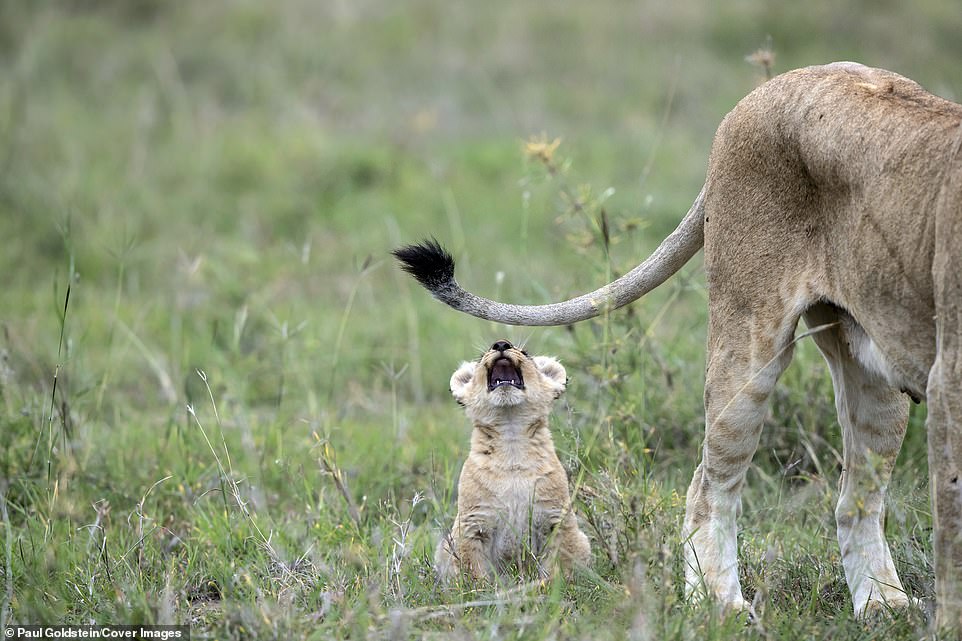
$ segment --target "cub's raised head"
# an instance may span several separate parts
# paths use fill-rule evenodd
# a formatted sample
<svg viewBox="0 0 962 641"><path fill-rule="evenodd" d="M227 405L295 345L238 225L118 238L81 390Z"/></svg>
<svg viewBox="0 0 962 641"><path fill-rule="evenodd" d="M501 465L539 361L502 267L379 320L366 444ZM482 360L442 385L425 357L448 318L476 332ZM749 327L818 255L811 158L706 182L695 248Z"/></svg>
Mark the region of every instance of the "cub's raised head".
<svg viewBox="0 0 962 641"><path fill-rule="evenodd" d="M537 413L547 413L553 401L564 392L567 380L566 372L563 366L554 358L543 356L532 357L506 340L499 340L476 361L463 363L451 377L450 388L455 399L464 406L470 417L500 409L506 411L521 407Z"/></svg>

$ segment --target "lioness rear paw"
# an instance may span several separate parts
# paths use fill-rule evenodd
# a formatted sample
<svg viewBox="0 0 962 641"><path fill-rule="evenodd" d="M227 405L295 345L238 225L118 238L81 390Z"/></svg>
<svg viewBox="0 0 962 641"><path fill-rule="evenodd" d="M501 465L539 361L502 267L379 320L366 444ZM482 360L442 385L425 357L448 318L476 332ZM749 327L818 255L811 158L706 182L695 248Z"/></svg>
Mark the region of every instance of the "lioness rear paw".
<svg viewBox="0 0 962 641"><path fill-rule="evenodd" d="M746 618L746 623L751 624L755 622L757 618L752 605L742 597L740 596L732 600L725 600L715 597L714 604L717 609L722 615L743 616ZM704 590L692 590L688 595L689 601L692 605L697 605L707 601L708 597L705 595Z"/></svg>
<svg viewBox="0 0 962 641"><path fill-rule="evenodd" d="M869 599L866 603L856 614L857 618L863 620L873 620L886 617L891 615L898 611L911 609L920 610L924 610L923 602L920 599L903 594L900 594L887 599L875 598Z"/></svg>
<svg viewBox="0 0 962 641"><path fill-rule="evenodd" d="M725 614L729 614L737 616L744 616L746 620L746 624L753 624L758 620L752 604L747 601L743 598L739 598L737 601L723 605L723 610Z"/></svg>

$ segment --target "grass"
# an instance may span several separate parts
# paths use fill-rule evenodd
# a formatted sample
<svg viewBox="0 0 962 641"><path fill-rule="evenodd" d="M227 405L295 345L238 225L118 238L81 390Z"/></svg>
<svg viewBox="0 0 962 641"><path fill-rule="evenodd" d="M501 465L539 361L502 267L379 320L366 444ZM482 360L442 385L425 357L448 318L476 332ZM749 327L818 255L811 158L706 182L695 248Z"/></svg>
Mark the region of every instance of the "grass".
<svg viewBox="0 0 962 641"><path fill-rule="evenodd" d="M827 373L813 345L803 340L775 396L745 494L740 536L743 586L764 612L753 629L683 599L680 529L684 496L701 444L705 295L699 259L643 301L605 318L568 328L506 329L437 306L388 260L391 247L434 233L455 252L461 281L480 294L541 303L580 293L631 267L674 227L700 187L712 133L723 115L764 73L743 60L772 36L776 71L845 57L895 69L950 98L962 95L960 14L952 1L779 5L743 0L710 10L692 1L649 5L497 2L480 11L433 1L212 3L102 1L3 4L0 8L0 252L0 516L1 602L4 622L186 623L199 638L719 639L740 636L763 638L915 639L930 633L926 619L913 612L866 623L855 621L840 565L832 517L841 446ZM457 364L501 336L562 358L573 380L553 419L554 436L595 554L591 570L571 581L439 589L431 574L432 547L454 514L454 490L469 431L445 386ZM886 530L906 588L931 603L933 591L923 407L916 407L890 493ZM522 150L532 140L562 138L550 170Z"/></svg>

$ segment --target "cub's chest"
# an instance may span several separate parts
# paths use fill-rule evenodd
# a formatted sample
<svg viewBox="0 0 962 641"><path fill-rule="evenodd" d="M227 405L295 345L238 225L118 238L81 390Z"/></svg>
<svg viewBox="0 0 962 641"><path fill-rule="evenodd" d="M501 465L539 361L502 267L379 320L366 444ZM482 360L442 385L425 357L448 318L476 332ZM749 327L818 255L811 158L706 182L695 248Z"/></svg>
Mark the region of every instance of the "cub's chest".
<svg viewBox="0 0 962 641"><path fill-rule="evenodd" d="M544 469L540 466L524 466L505 469L488 461L473 461L470 457L465 465L459 486L459 510L461 523L466 535L484 541L493 557L509 557L522 548L538 553L542 549L545 539L559 522L568 506L567 482L563 469L557 463L557 469Z"/></svg>

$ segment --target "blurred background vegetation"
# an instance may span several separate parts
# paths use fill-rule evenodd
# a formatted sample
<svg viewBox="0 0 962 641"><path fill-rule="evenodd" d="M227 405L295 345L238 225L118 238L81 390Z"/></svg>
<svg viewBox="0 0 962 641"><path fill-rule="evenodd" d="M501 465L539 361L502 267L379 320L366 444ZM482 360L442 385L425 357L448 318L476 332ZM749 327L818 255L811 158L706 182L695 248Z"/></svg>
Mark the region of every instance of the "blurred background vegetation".
<svg viewBox="0 0 962 641"><path fill-rule="evenodd" d="M670 546L700 441L705 296L698 259L663 289L618 315L573 328L527 329L497 327L444 309L392 265L389 249L434 234L457 255L461 283L480 294L520 302L550 302L581 293L632 267L675 226L700 188L713 131L725 113L766 76L745 58L762 48L774 51L774 71L844 59L898 71L950 100L962 95L962 12L955 0L826 2L487 2L344 0L264 2L106 1L12 2L0 3L0 267L1 489L4 501L5 575L13 580L3 608L8 621L185 621L234 635L239 626L283 637L319 627L337 635L385 629L389 607L425 607L444 598L427 585L431 538L452 512L451 491L467 442L466 422L446 396L449 373L498 337L527 342L530 351L559 355L573 381L556 430L565 465L589 488L611 500L596 536L617 532L598 571L615 584ZM816 620L851 607L833 559L831 507L839 441L828 378L813 346L807 345L777 395L746 502L760 515L746 523L747 585L765 573L772 523L801 509L783 497L786 486L812 505L812 524L785 536L785 585L814 596ZM931 595L922 408L916 408L893 499L899 565L922 596ZM664 636L702 634L708 614L693 625L677 594L662 599ZM530 138L560 141L554 173L522 152ZM608 593L601 617L617 610L623 635L635 615ZM400 557L390 541L400 522L416 537ZM679 580L679 561L663 556L667 595ZM355 504L355 519L332 475L342 477ZM804 555L816 574L792 574ZM663 517L637 507L650 497ZM405 563L396 577L386 570L397 557Z"/></svg>

